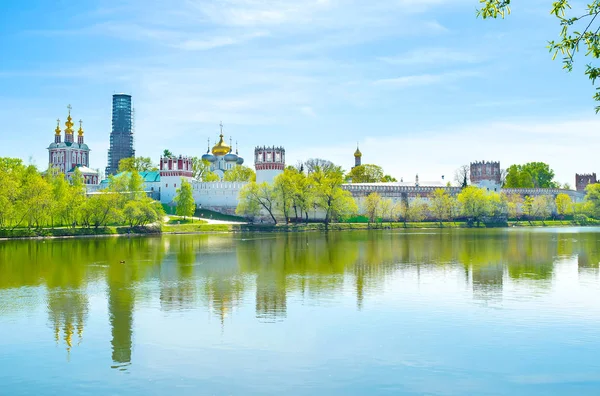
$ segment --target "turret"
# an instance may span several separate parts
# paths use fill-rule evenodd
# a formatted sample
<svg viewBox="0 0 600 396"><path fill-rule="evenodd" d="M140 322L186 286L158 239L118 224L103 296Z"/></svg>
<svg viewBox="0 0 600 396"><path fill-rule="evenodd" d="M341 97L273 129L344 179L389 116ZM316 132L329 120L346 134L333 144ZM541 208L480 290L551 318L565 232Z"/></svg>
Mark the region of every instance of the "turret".
<svg viewBox="0 0 600 396"><path fill-rule="evenodd" d="M355 160L355 167L360 166L361 164L362 154L359 149L358 144L357 142L357 148L354 154Z"/></svg>
<svg viewBox="0 0 600 396"><path fill-rule="evenodd" d="M257 183L267 182L271 184L275 177L283 172L285 168L285 149L282 147L268 147L264 146L255 148L255 158L256 180Z"/></svg>
<svg viewBox="0 0 600 396"><path fill-rule="evenodd" d="M68 111L68 115L67 120L65 123L66 128L65 131L65 143L74 143L74 132L73 128L74 124L73 125L71 114L71 109L72 109L71 105L67 105Z"/></svg>
<svg viewBox="0 0 600 396"><path fill-rule="evenodd" d="M55 138L54 142L57 144L61 143L61 132L60 123L60 119L57 119L57 125L55 131Z"/></svg>
<svg viewBox="0 0 600 396"><path fill-rule="evenodd" d="M79 120L80 128L79 126L78 135L78 144L80 145L84 144L84 132L82 128L82 120Z"/></svg>

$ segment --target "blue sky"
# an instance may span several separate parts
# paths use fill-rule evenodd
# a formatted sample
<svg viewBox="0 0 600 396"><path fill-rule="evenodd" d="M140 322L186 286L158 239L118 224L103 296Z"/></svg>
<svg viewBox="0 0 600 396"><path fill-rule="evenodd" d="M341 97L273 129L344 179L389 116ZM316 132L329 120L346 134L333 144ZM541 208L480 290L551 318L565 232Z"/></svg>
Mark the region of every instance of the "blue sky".
<svg viewBox="0 0 600 396"><path fill-rule="evenodd" d="M0 156L19 156L44 168L57 117L64 123L67 103L72 105L75 120L83 119L86 139L92 150L91 167L105 168L111 122L111 94L118 92L132 93L136 111L136 153L157 159L165 147L178 154L199 155L206 151L208 137L213 143L222 120L226 134L239 142L240 154L250 160L255 145L284 145L289 163L312 157L327 158L349 169L357 141L360 145L364 163L376 163L399 179L413 180L417 172L422 180L437 180L443 175L450 179L457 166L477 160L500 160L503 166L530 161L548 161L561 181L573 185L574 173L600 171L597 165L599 118L594 114L593 87L581 71L585 63L582 58L573 73L564 73L559 60L552 62L545 45L558 34L558 25L549 13L550 0L521 0L514 3L512 17L503 21L483 21L474 17L478 0L211 0L37 1L0 3L0 139Z"/></svg>

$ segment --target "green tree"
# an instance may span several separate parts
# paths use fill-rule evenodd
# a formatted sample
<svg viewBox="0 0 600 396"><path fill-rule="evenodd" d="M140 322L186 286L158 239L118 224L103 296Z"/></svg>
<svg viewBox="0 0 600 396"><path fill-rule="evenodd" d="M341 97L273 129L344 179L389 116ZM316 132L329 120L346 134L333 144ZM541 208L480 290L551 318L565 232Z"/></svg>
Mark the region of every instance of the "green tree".
<svg viewBox="0 0 600 396"><path fill-rule="evenodd" d="M489 201L484 190L473 186L467 186L458 194L457 199L461 205L463 215L477 222L477 226L479 226L481 219L489 213Z"/></svg>
<svg viewBox="0 0 600 396"><path fill-rule="evenodd" d="M435 190L430 199L430 209L434 217L439 221L440 227L442 226L442 222L446 221L450 218L451 214L452 199L447 190L442 188L440 188Z"/></svg>
<svg viewBox="0 0 600 396"><path fill-rule="evenodd" d="M381 195L376 192L371 192L365 199L365 203L364 203L366 215L367 215L369 223L376 222L381 213L382 205L382 199Z"/></svg>
<svg viewBox="0 0 600 396"><path fill-rule="evenodd" d="M569 195L564 193L556 195L555 201L556 211L558 215L562 218L566 215L572 212L572 208L573 204L571 199Z"/></svg>
<svg viewBox="0 0 600 396"><path fill-rule="evenodd" d="M369 164L366 164L353 167L346 177L346 181L350 181L353 183L377 183L382 181L384 176L383 170L380 166Z"/></svg>
<svg viewBox="0 0 600 396"><path fill-rule="evenodd" d="M576 55L583 46L585 56L594 59L600 58L600 20L596 19L600 11L600 0L588 0L586 10L579 14L578 7L573 10L571 5L573 2L569 0L554 0L549 4L550 12L557 20L560 27L560 31L558 40L549 41L548 48L553 55L553 60L561 53L564 68L568 72L572 71ZM481 5L476 14L484 19L491 18L503 18L510 13L511 0L479 0ZM600 73L600 68L595 64L590 62L586 66L585 74L594 85ZM598 87L594 99L600 102L600 87ZM600 106L596 106L596 112L600 111ZM523 0L520 4L527 4Z"/></svg>
<svg viewBox="0 0 600 396"><path fill-rule="evenodd" d="M350 193L342 189L343 179L343 172L339 166L333 166L329 165L325 168L315 167L313 172L310 174L315 191L314 200L316 207L321 208L325 213L325 217L324 221L326 225L332 221L344 216L350 215L357 212L356 204Z"/></svg>
<svg viewBox="0 0 600 396"><path fill-rule="evenodd" d="M525 197L523 201L523 211L528 217L530 221L532 217L533 217L535 213L534 210L534 198L530 196L525 196Z"/></svg>
<svg viewBox="0 0 600 396"><path fill-rule="evenodd" d="M205 182L214 182L219 181L219 176L215 173L210 170L210 163L198 157L193 157L192 160L193 177L198 181Z"/></svg>
<svg viewBox="0 0 600 396"><path fill-rule="evenodd" d="M522 165L512 165L508 168L506 177L505 186L507 188L555 188L559 186L554 180L554 171L550 168L548 164L540 162L532 162Z"/></svg>
<svg viewBox="0 0 600 396"><path fill-rule="evenodd" d="M135 171L140 172L153 171L157 171L158 167L153 163L150 157L128 157L120 160L118 172L130 172Z"/></svg>
<svg viewBox="0 0 600 396"><path fill-rule="evenodd" d="M275 224L278 224L274 213L277 200L277 194L272 186L265 182L258 184L255 182L251 182L247 184L240 190L238 206L235 213L242 215L255 217L254 216L260 215L261 210L264 209L269 215Z"/></svg>
<svg viewBox="0 0 600 396"><path fill-rule="evenodd" d="M542 223L551 216L554 210L554 200L550 196L546 195L541 195L535 197L532 205L533 209L534 216L542 220Z"/></svg>
<svg viewBox="0 0 600 396"><path fill-rule="evenodd" d="M294 204L294 200L296 191L295 180L295 171L290 169L285 169L283 173L274 178L273 188L276 198L276 206L281 209L286 222L288 224L290 216L290 211Z"/></svg>
<svg viewBox="0 0 600 396"><path fill-rule="evenodd" d="M225 172L224 175L223 180L229 182L249 182L256 181L256 174L252 168L241 165L235 165L232 169Z"/></svg>
<svg viewBox="0 0 600 396"><path fill-rule="evenodd" d="M174 199L176 206L176 214L185 218L193 215L195 211L195 201L193 197L192 185L184 179L182 178L180 187L176 191L176 195Z"/></svg>
<svg viewBox="0 0 600 396"><path fill-rule="evenodd" d="M159 202L145 196L143 199L135 201L131 201L126 204L123 213L125 219L130 227L144 226L158 221L164 217L164 211Z"/></svg>
<svg viewBox="0 0 600 396"><path fill-rule="evenodd" d="M393 177L390 175L384 175L382 179L381 178L381 182L387 182L385 183L392 182L397 182L397 179Z"/></svg>
<svg viewBox="0 0 600 396"><path fill-rule="evenodd" d="M600 219L600 184L589 184L586 188L586 192L585 201L587 204L587 212L596 219Z"/></svg>
<svg viewBox="0 0 600 396"><path fill-rule="evenodd" d="M513 193L506 197L508 217L512 219L519 221L523 213L522 209L524 202L522 196L519 194Z"/></svg>
<svg viewBox="0 0 600 396"><path fill-rule="evenodd" d="M162 151L164 152L163 153L162 156L166 158L168 158L173 157L173 153L170 150L166 149Z"/></svg>
<svg viewBox="0 0 600 396"><path fill-rule="evenodd" d="M413 199L406 213L406 217L408 221L413 222L419 222L423 221L426 217L428 209L427 203L423 201L420 197L415 197L417 198Z"/></svg>

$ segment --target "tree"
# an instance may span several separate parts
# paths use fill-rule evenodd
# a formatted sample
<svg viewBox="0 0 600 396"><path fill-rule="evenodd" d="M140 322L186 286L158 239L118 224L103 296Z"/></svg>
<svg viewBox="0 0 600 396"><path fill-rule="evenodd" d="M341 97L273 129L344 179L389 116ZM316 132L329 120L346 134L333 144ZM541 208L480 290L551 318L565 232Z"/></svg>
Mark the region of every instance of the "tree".
<svg viewBox="0 0 600 396"><path fill-rule="evenodd" d="M225 172L223 179L224 181L233 182L249 182L256 181L256 174L252 168L241 165L235 165L232 169Z"/></svg>
<svg viewBox="0 0 600 396"><path fill-rule="evenodd" d="M587 204L588 211L594 218L599 219L600 217L600 184L589 184L586 188L586 192L585 201Z"/></svg>
<svg viewBox="0 0 600 396"><path fill-rule="evenodd" d="M363 165L356 166L346 175L346 180L355 183L377 183L382 181L384 176L383 170L380 166L369 164L365 164Z"/></svg>
<svg viewBox="0 0 600 396"><path fill-rule="evenodd" d="M505 186L507 188L555 188L559 186L554 180L554 171L550 168L548 164L540 162L533 162L522 165L511 165L507 171Z"/></svg>
<svg viewBox="0 0 600 396"><path fill-rule="evenodd" d="M390 175L384 175L381 181L382 182L387 182L385 183L392 182L397 182L397 179L393 177Z"/></svg>
<svg viewBox="0 0 600 396"><path fill-rule="evenodd" d="M381 195L376 192L372 192L366 197L365 202L365 211L368 218L369 223L376 222L379 215L380 215L382 207L382 200Z"/></svg>
<svg viewBox="0 0 600 396"><path fill-rule="evenodd" d="M131 228L133 227L142 226L159 221L164 215L164 211L159 202L155 201L145 196L143 199L136 201L131 201L126 204L123 213L125 219Z"/></svg>
<svg viewBox="0 0 600 396"><path fill-rule="evenodd" d="M479 226L481 219L489 213L489 201L486 196L486 192L482 189L473 186L469 186L465 188L458 194L457 199L461 205L463 215L477 222L477 226Z"/></svg>
<svg viewBox="0 0 600 396"><path fill-rule="evenodd" d="M163 154L161 155L165 158L168 158L173 157L173 153L170 150L166 149L164 151L163 149Z"/></svg>
<svg viewBox="0 0 600 396"><path fill-rule="evenodd" d="M317 158L312 158L305 161L302 165L308 174L315 173L318 169L323 171L327 173L338 168L335 164L328 160Z"/></svg>
<svg viewBox="0 0 600 396"><path fill-rule="evenodd" d="M272 186L265 182L258 184L255 182L251 182L247 184L240 190L238 206L235 212L241 215L252 216L259 215L263 208L269 215L276 225L277 221L274 212L277 199L277 195Z"/></svg>
<svg viewBox="0 0 600 396"><path fill-rule="evenodd" d="M524 202L522 196L519 194L514 193L506 196L507 207L507 211L509 218L514 219L518 222L523 214L522 209Z"/></svg>
<svg viewBox="0 0 600 396"><path fill-rule="evenodd" d="M470 176L470 166L468 165L462 165L455 171L454 176L454 180L457 186L459 186L463 188L467 187Z"/></svg>
<svg viewBox="0 0 600 396"><path fill-rule="evenodd" d="M328 225L331 221L340 217L356 213L357 209L356 204L350 192L346 191L341 188L343 181L343 172L341 167L330 164L323 168L316 166L312 174L310 174L314 188L314 201L315 205L325 211L325 224Z"/></svg>
<svg viewBox="0 0 600 396"><path fill-rule="evenodd" d="M416 197L411 203L406 213L406 217L408 221L415 222L419 222L423 221L426 217L428 206L420 197Z"/></svg>
<svg viewBox="0 0 600 396"><path fill-rule="evenodd" d="M554 59L560 54L562 55L563 67L566 71L572 72L575 56L583 45L585 49L585 55L595 59L600 58L600 20L596 19L600 12L600 0L588 0L586 10L581 15L577 14L574 17L570 0L552 0L550 11L558 20L560 27L559 39L550 41L548 47ZM511 0L480 0L481 8L477 10L477 15L483 19L494 18L505 18L510 12ZM594 85L600 74L600 68L590 62L586 67L585 73ZM600 87L597 87L594 99L600 102ZM596 112L600 112L600 106L596 106Z"/></svg>
<svg viewBox="0 0 600 396"><path fill-rule="evenodd" d="M555 202L556 210L557 214L563 218L567 214L571 213L573 204L571 199L570 196L564 193L563 193L556 195Z"/></svg>
<svg viewBox="0 0 600 396"><path fill-rule="evenodd" d="M534 216L534 198L530 196L525 196L525 197L523 201L523 211L528 217L530 221L533 216Z"/></svg>
<svg viewBox="0 0 600 396"><path fill-rule="evenodd" d="M139 172L154 171L158 170L158 168L152 161L150 157L128 157L120 160L118 172L130 172L135 171Z"/></svg>
<svg viewBox="0 0 600 396"><path fill-rule="evenodd" d="M210 163L198 157L193 157L192 162L193 176L195 180L202 182L212 182L219 181L219 176L215 173L210 170Z"/></svg>
<svg viewBox="0 0 600 396"><path fill-rule="evenodd" d="M442 226L442 222L446 221L450 218L451 212L452 199L446 189L440 188L435 190L430 199L431 200L430 209L435 218L439 221L440 227Z"/></svg>
<svg viewBox="0 0 600 396"><path fill-rule="evenodd" d="M289 222L290 214L290 210L293 206L295 191L296 190L294 176L296 172L290 169L285 169L283 173L274 178L273 187L277 201L277 206L280 207L287 224Z"/></svg>
<svg viewBox="0 0 600 396"><path fill-rule="evenodd" d="M541 219L542 223L549 217L550 217L553 212L554 208L554 200L550 196L546 195L540 195L535 197L532 204L534 216Z"/></svg>
<svg viewBox="0 0 600 396"><path fill-rule="evenodd" d="M393 199L387 198L387 199L383 199L382 198L380 208L381 206L381 211L382 221L385 222L385 220L392 221L395 215L396 207L396 206L392 200Z"/></svg>
<svg viewBox="0 0 600 396"><path fill-rule="evenodd" d="M193 216L195 209L195 201L193 197L193 193L191 184L182 178L180 187L176 191L176 195L174 199L176 206L176 214L185 218L189 216Z"/></svg>

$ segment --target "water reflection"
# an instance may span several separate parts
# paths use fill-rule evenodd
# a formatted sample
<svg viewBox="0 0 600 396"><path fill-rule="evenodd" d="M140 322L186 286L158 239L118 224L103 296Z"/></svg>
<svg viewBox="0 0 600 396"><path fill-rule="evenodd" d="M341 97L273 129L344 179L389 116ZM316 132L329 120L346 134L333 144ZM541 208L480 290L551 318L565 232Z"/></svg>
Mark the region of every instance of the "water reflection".
<svg viewBox="0 0 600 396"><path fill-rule="evenodd" d="M63 345L67 352L82 342L90 311L90 295L101 286L106 295L113 368L124 369L133 362L136 305L156 297L160 308L164 313L201 309L216 317L223 330L227 325L227 318L248 300L254 310L255 320L261 323L286 321L290 307L298 302L319 304L334 300L344 293L351 293L359 310L364 309L388 281L395 280L399 288L414 275L418 282L451 271L457 274L457 280L469 286L474 300L489 303L502 301L505 284L512 283L542 290L551 287L558 260L572 260L580 271L592 271L597 274L600 258L600 233L584 229L578 233L558 231L548 232L502 230L477 231L455 230L408 232L359 232L347 233L228 236L175 236L159 238L110 238L43 241L16 241L0 242L0 292L34 287L44 291L48 318L55 342ZM3 315L34 310L40 299L11 300L4 305Z"/></svg>

